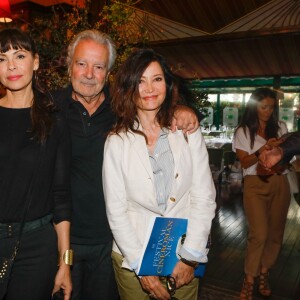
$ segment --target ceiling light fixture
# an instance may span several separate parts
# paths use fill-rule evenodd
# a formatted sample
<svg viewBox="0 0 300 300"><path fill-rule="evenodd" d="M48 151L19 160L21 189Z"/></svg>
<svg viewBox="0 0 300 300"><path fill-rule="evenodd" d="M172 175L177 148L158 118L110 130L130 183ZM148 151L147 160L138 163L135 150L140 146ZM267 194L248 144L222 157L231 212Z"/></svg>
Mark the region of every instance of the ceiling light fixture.
<svg viewBox="0 0 300 300"><path fill-rule="evenodd" d="M5 23L11 22L12 21L12 17L11 13L9 0L0 0L0 22Z"/></svg>

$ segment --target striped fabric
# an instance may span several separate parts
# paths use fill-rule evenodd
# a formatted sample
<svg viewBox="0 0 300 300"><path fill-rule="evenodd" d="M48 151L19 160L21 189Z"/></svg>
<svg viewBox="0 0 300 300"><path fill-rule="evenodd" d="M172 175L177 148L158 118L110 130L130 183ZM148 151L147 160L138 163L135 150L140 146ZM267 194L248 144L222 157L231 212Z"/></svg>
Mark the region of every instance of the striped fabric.
<svg viewBox="0 0 300 300"><path fill-rule="evenodd" d="M166 210L166 203L171 191L174 177L174 162L173 157L169 143L168 138L168 131L163 129L162 129L159 136L153 153L151 154L149 150L149 157L153 172L154 181L156 193L157 202L160 208L162 213Z"/></svg>

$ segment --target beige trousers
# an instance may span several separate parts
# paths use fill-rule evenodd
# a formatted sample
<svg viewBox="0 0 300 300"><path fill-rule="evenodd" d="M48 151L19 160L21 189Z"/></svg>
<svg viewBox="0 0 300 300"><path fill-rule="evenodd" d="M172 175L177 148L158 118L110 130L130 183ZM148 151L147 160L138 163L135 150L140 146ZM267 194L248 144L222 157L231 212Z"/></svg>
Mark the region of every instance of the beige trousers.
<svg viewBox="0 0 300 300"><path fill-rule="evenodd" d="M245 273L254 276L258 276L260 272L260 267L262 266L268 269L274 265L279 254L282 243L286 219L291 197L288 180L286 175L274 175L262 178L263 177L249 175L244 178L244 208L248 223L248 235L246 256L245 263Z"/></svg>
<svg viewBox="0 0 300 300"><path fill-rule="evenodd" d="M151 299L149 296L142 288L138 278L134 272L127 269L121 267L123 256L113 251L112 250L112 255L113 265L119 293L121 300L147 300ZM177 299L182 300L197 300L199 279L195 277L189 285L179 288L174 295ZM165 281L162 277L161 281L163 285L167 285Z"/></svg>

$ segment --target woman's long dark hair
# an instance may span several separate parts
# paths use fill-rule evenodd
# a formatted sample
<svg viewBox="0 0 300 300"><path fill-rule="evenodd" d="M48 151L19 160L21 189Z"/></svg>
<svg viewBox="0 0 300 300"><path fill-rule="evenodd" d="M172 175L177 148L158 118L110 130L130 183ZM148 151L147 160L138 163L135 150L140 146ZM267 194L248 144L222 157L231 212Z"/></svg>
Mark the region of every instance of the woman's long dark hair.
<svg viewBox="0 0 300 300"><path fill-rule="evenodd" d="M275 103L273 112L266 124L265 133L267 139L273 138L277 138L279 129L278 111L279 107L278 106L278 102L276 98L276 92L268 88L257 88L251 95L249 101L247 102L244 114L243 114L241 122L237 128L237 129L241 127L243 128L245 135L246 133L246 128L248 128L250 133L250 146L252 150L254 144L255 136L259 128L259 120L257 111L259 102L263 100L268 97L274 99L274 103Z"/></svg>
<svg viewBox="0 0 300 300"><path fill-rule="evenodd" d="M112 132L117 134L122 131L128 132L130 130L141 135L145 136L141 131L137 130L136 124L140 124L137 115L137 100L139 96L139 83L143 73L152 62L158 62L162 69L165 78L166 86L166 97L159 110L156 116L157 121L161 127L166 127L170 126L176 104L179 98L178 91L178 85L179 77L174 74L170 69L162 56L156 53L151 49L140 49L133 52L121 66L118 71L112 86L112 108L117 117L117 121L112 131Z"/></svg>
<svg viewBox="0 0 300 300"><path fill-rule="evenodd" d="M44 143L50 133L53 123L53 119L51 114L55 109L55 107L50 94L44 90L33 76L32 83L33 92L34 96L31 109L32 128L31 129L33 136L39 142ZM29 51L34 58L37 54L35 45L33 41L28 34L24 32L17 28L7 28L0 31L0 52L4 53L12 49L18 50L19 49L24 49Z"/></svg>

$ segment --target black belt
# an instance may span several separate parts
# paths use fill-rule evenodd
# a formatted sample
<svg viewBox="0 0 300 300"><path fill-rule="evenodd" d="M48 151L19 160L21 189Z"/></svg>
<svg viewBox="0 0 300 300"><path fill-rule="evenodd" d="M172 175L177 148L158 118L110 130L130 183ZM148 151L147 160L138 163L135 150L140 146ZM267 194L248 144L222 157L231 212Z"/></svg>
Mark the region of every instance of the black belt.
<svg viewBox="0 0 300 300"><path fill-rule="evenodd" d="M0 223L0 239L3 238L8 238L17 236L19 233L21 225L21 223ZM23 233L36 229L43 226L47 224L52 220L53 216L52 214L49 214L41 218L31 221L25 222L24 225L23 229Z"/></svg>

